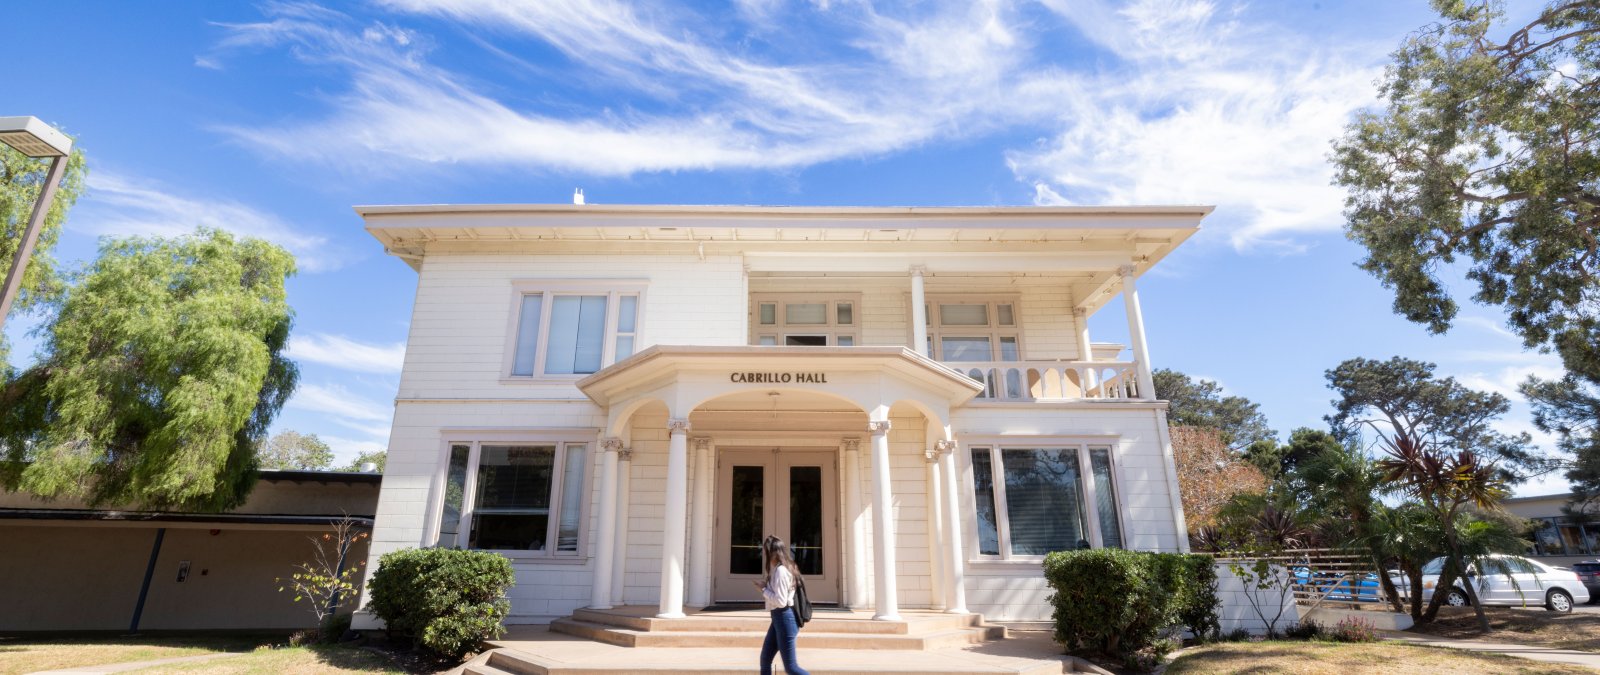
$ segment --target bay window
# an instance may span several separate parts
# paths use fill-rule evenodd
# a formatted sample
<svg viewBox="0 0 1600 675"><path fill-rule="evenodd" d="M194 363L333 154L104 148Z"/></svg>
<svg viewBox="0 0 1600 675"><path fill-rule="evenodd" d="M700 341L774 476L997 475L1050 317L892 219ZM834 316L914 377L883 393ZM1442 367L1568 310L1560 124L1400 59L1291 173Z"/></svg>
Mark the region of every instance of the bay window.
<svg viewBox="0 0 1600 675"><path fill-rule="evenodd" d="M1033 559L1054 551L1094 547L1119 547L1123 545L1110 446L1082 444L1036 447L1020 444L973 445L969 448L977 521L978 555L998 559Z"/></svg>
<svg viewBox="0 0 1600 675"><path fill-rule="evenodd" d="M448 443L436 542L437 546L502 551L518 551L527 556L575 556L579 555L589 441L453 441Z"/></svg>
<svg viewBox="0 0 1600 675"><path fill-rule="evenodd" d="M508 375L513 378L591 374L612 363L632 355L637 343L641 288L597 291L541 285L537 282L519 282L516 287L511 346L508 362Z"/></svg>

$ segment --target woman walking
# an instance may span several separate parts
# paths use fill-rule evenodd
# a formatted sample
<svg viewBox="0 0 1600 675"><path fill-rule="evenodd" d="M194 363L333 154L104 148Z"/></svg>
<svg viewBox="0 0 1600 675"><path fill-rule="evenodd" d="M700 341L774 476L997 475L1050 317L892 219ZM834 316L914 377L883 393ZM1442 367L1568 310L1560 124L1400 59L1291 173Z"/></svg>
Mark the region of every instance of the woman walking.
<svg viewBox="0 0 1600 675"><path fill-rule="evenodd" d="M763 580L754 583L762 590L766 609L771 613L771 623L761 652L760 671L763 675L771 675L773 657L781 654L785 670L790 675L810 675L796 661L796 641L798 625L794 611L796 585L799 579L798 569L786 544L779 537L769 535L762 542Z"/></svg>

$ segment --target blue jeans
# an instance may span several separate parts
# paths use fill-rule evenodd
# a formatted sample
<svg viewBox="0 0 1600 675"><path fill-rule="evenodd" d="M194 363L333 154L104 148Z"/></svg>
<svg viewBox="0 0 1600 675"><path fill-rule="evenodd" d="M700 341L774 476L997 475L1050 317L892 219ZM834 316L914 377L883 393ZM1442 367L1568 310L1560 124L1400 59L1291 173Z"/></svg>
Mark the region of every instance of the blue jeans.
<svg viewBox="0 0 1600 675"><path fill-rule="evenodd" d="M809 675L809 673L798 665L796 655L796 638L799 629L792 608L786 607L781 609L771 610L771 621L761 653L760 669L761 675L771 675L773 657L781 654L786 672L790 675Z"/></svg>

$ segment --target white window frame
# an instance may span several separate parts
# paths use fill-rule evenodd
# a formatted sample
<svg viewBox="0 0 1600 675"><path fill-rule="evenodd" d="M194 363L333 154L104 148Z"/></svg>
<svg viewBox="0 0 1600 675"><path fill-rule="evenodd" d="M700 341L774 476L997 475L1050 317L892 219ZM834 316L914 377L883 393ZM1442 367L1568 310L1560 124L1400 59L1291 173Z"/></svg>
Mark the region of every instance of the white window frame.
<svg viewBox="0 0 1600 675"><path fill-rule="evenodd" d="M748 313L750 330L749 345L760 345L761 337L772 337L776 345L782 346L787 336L824 336L827 346L837 346L841 337L851 337L854 346L861 345L862 321L861 293L805 293L786 292L782 293L751 293ZM789 325L785 320L784 305L789 304L811 304L824 303L827 322L823 324L803 324ZM766 303L775 303L775 324L760 324L760 306ZM852 324L838 324L838 303L850 303L852 310Z"/></svg>
<svg viewBox="0 0 1600 675"><path fill-rule="evenodd" d="M556 429L523 431L452 429L443 434L425 524L423 546L466 549L470 540L481 449L484 445L556 445L546 537L549 543L544 551L488 549L514 560L528 560L557 563L584 563L588 557L589 523L594 461L600 451L597 431L593 429ZM579 498L578 537L576 551L557 551L563 495L568 444L586 444L579 484L586 493ZM462 504L456 541L440 541L444 503L448 487L450 454L454 445L469 445L469 454L462 494Z"/></svg>
<svg viewBox="0 0 1600 675"><path fill-rule="evenodd" d="M1026 360L1026 352L1020 295L1012 294L929 294L925 296L926 304L927 334L931 357L941 362L945 361L941 337L987 337L990 342L992 362L1001 362L1000 338L1005 337L1015 338L1017 347L1017 361ZM985 326L943 325L940 304L985 304L989 324ZM999 324L997 305L1011 305L1013 324L1008 326ZM914 312L907 324L908 328L914 330ZM907 345L914 341L914 333L907 335Z"/></svg>
<svg viewBox="0 0 1600 675"><path fill-rule="evenodd" d="M1076 449L1079 463L1079 488L1086 514L1087 538L1092 548L1104 548L1100 527L1097 488L1094 484L1090 449L1106 448L1114 495L1113 508L1124 549L1129 548L1130 534L1127 525L1125 487L1120 468L1120 438L1113 436L1084 436L1066 437L1012 436L975 437L961 444L962 494L967 512L972 514L970 533L964 537L968 561L973 563L1002 562L1036 565L1044 559L1044 555L1017 555L1011 553L1010 526L1004 484L1004 468L1000 451L1004 449ZM998 554L982 554L978 523L978 496L972 460L973 450L986 450L990 453Z"/></svg>
<svg viewBox="0 0 1600 675"><path fill-rule="evenodd" d="M554 303L548 300L557 296L583 296L604 295L607 299L606 314L601 351L601 369L614 364L621 297L636 296L633 354L643 349L647 281L634 279L604 280L580 280L520 279L513 281L508 317L501 377L502 383L522 383L542 381L571 381L582 379L590 374L545 374L550 325L549 319ZM529 295L543 295L546 301L541 303L541 314L532 375L513 375L516 359L523 298Z"/></svg>

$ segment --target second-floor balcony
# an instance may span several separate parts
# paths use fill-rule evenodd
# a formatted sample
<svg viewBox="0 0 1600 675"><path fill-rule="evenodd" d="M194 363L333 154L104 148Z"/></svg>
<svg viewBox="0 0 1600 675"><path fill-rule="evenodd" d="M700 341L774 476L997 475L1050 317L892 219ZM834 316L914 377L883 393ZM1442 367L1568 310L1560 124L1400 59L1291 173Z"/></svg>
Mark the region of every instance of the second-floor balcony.
<svg viewBox="0 0 1600 675"><path fill-rule="evenodd" d="M976 396L980 400L1015 402L1064 401L1083 399L1140 399L1135 362L1130 361L994 361L990 362L948 362L943 365L968 376L984 385L984 390Z"/></svg>

